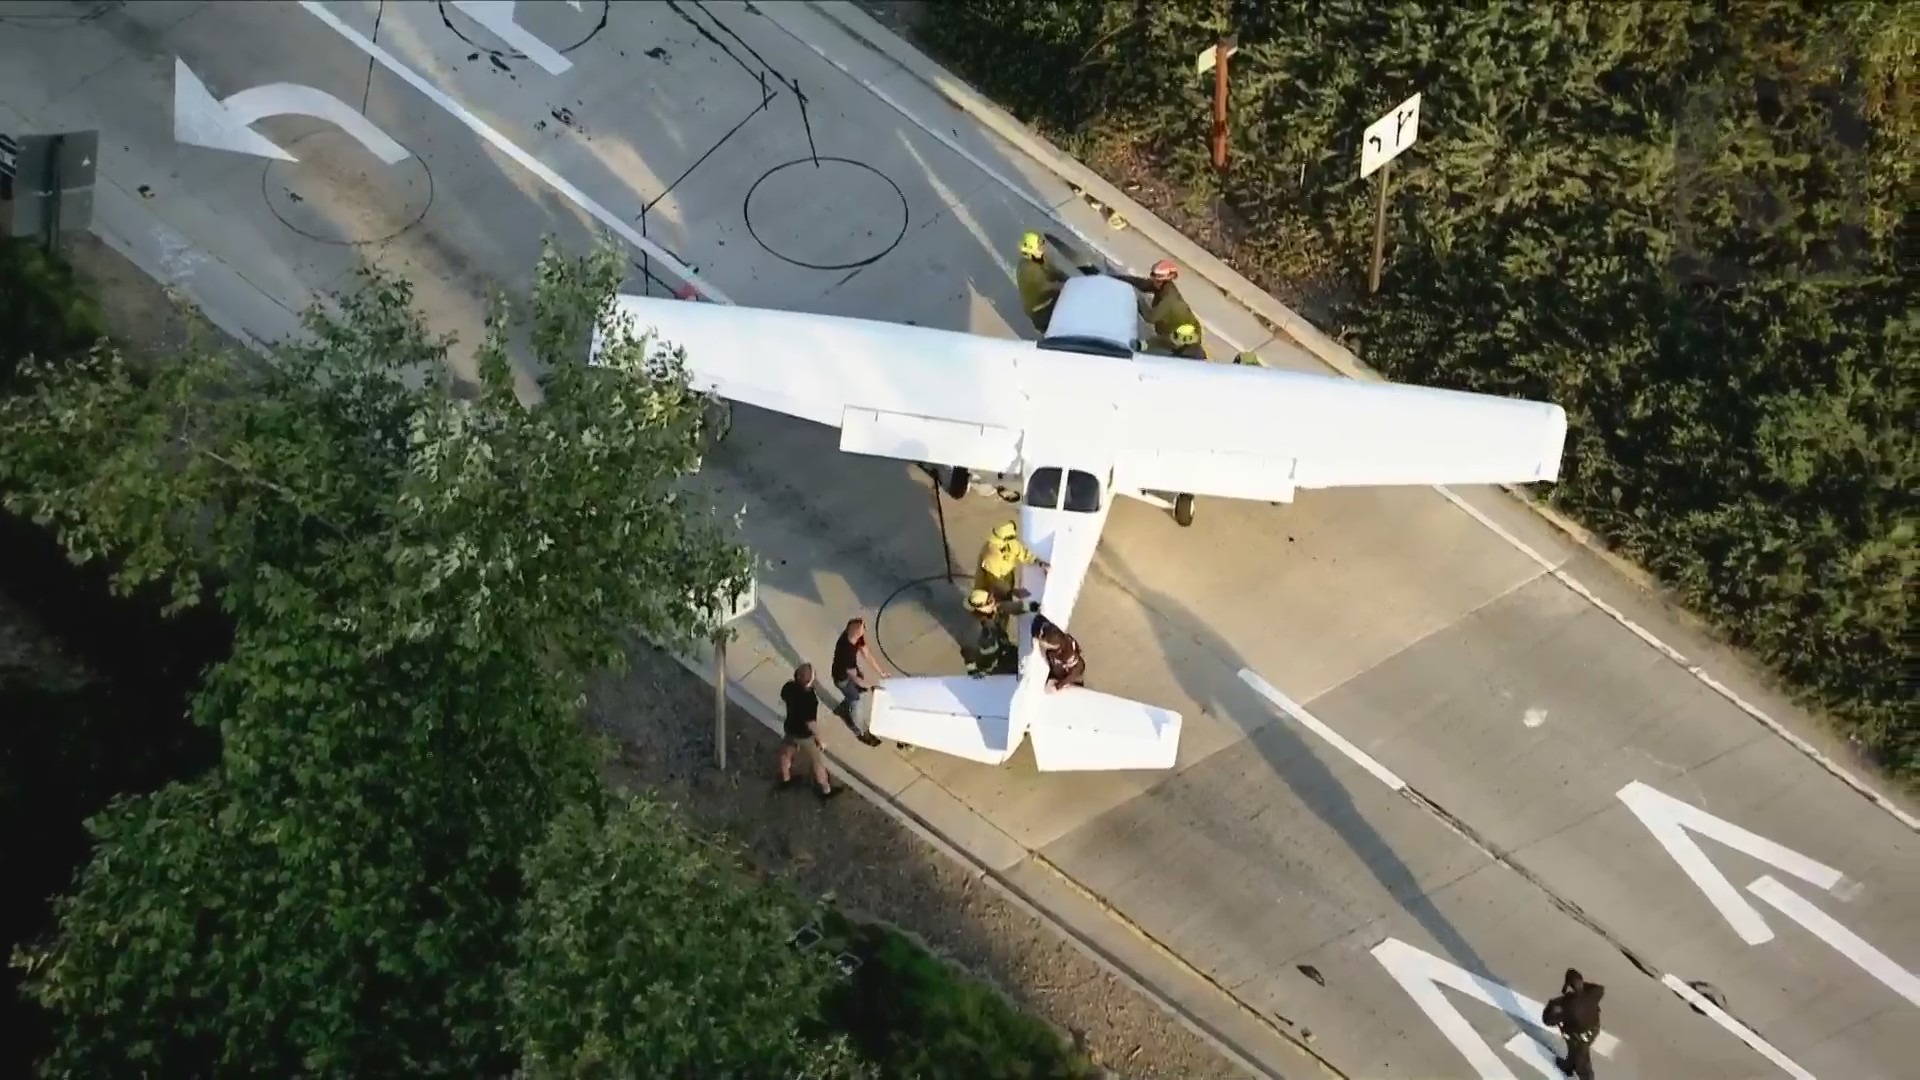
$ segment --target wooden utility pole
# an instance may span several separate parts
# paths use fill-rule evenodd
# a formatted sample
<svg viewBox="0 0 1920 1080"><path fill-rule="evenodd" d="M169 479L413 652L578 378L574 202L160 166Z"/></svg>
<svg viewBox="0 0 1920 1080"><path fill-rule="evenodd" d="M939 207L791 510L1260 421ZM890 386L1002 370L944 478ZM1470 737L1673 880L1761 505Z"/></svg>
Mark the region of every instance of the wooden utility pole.
<svg viewBox="0 0 1920 1080"><path fill-rule="evenodd" d="M1212 164L1216 171L1225 172L1228 160L1228 97L1229 79L1228 68L1229 58L1235 49L1235 39L1231 36L1224 35L1219 38L1214 50L1215 60L1214 100L1212 142Z"/></svg>

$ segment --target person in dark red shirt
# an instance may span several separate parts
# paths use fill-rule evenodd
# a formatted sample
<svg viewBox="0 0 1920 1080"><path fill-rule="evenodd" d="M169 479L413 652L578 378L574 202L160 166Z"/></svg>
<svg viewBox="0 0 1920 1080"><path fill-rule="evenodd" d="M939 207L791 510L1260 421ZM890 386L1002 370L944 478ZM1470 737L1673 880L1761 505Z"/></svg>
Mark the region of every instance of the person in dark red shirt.
<svg viewBox="0 0 1920 1080"><path fill-rule="evenodd" d="M841 790L831 784L817 725L817 718L820 702L811 664L803 663L796 668L792 679L781 688L781 697L784 707L783 738L778 760L780 787L788 787L793 783L792 764L797 750L804 756L818 795L823 799L834 797Z"/></svg>
<svg viewBox="0 0 1920 1080"><path fill-rule="evenodd" d="M1048 692L1057 691L1069 685L1085 687L1086 663L1077 639L1041 615L1035 615L1034 638L1049 666Z"/></svg>

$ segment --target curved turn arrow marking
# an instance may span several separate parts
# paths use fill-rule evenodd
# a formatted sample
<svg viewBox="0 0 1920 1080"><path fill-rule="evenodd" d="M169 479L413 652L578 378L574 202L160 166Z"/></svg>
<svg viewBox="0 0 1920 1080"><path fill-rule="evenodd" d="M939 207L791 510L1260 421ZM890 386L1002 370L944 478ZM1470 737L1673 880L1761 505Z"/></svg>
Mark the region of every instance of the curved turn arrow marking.
<svg viewBox="0 0 1920 1080"><path fill-rule="evenodd" d="M183 143L297 163L298 159L266 137L250 129L252 124L269 116L302 115L332 123L389 166L408 159L410 152L360 113L333 95L306 85L282 82L252 87L219 101L182 60L176 59L174 114L175 139Z"/></svg>

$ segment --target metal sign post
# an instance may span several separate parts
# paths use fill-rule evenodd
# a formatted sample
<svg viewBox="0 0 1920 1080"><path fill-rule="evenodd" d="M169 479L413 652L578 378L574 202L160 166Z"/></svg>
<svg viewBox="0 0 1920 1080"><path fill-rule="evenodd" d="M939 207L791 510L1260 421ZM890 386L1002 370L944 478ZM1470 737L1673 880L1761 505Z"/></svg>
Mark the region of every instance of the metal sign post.
<svg viewBox="0 0 1920 1080"><path fill-rule="evenodd" d="M716 767L724 773L726 766L726 667L728 634L724 626L715 630L713 640L715 663L715 729L714 733L716 761Z"/></svg>
<svg viewBox="0 0 1920 1080"><path fill-rule="evenodd" d="M1416 93L1366 128L1361 142L1360 175L1363 179L1376 171L1380 173L1377 197L1373 252L1369 275L1369 294L1377 292L1383 265L1387 201L1389 189L1390 163L1417 140L1421 95Z"/></svg>
<svg viewBox="0 0 1920 1080"><path fill-rule="evenodd" d="M1383 165L1378 174L1377 199L1373 246L1368 285L1369 294L1377 293L1381 276L1384 251L1386 215L1391 171L1391 161Z"/></svg>
<svg viewBox="0 0 1920 1080"><path fill-rule="evenodd" d="M730 625L753 612L757 606L757 582L751 575L740 593L716 596L711 608L714 618L711 638L714 654L714 678L715 700L714 731L716 767L722 771L726 769L727 653Z"/></svg>

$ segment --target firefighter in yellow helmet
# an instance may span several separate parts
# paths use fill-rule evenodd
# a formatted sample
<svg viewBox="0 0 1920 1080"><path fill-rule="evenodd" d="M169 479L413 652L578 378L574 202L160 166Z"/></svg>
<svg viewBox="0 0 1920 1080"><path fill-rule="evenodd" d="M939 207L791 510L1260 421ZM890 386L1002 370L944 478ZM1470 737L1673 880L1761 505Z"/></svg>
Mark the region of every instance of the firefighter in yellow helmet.
<svg viewBox="0 0 1920 1080"><path fill-rule="evenodd" d="M1191 323L1184 323L1174 329L1169 336L1173 356L1177 358L1193 359L1205 361L1209 359L1202 342L1202 335L1199 327Z"/></svg>
<svg viewBox="0 0 1920 1080"><path fill-rule="evenodd" d="M969 593L964 604L979 626L976 643L967 655L969 675L977 678L992 674L1015 674L1019 668L1014 636L1013 619L1019 615L1038 612L1039 602L1026 600L999 600L986 590L976 588Z"/></svg>
<svg viewBox="0 0 1920 1080"><path fill-rule="evenodd" d="M1068 275L1048 261L1044 240L1040 233L1028 231L1023 235L1020 245L1020 258L1017 265L1016 278L1023 309L1031 320L1037 333L1045 335L1055 303Z"/></svg>
<svg viewBox="0 0 1920 1080"><path fill-rule="evenodd" d="M1016 522L1008 521L996 526L980 553L973 588L987 592L1000 602L1024 595L1024 590L1017 589L1016 572L1020 565L1037 565L1044 570L1050 566L1019 540Z"/></svg>

